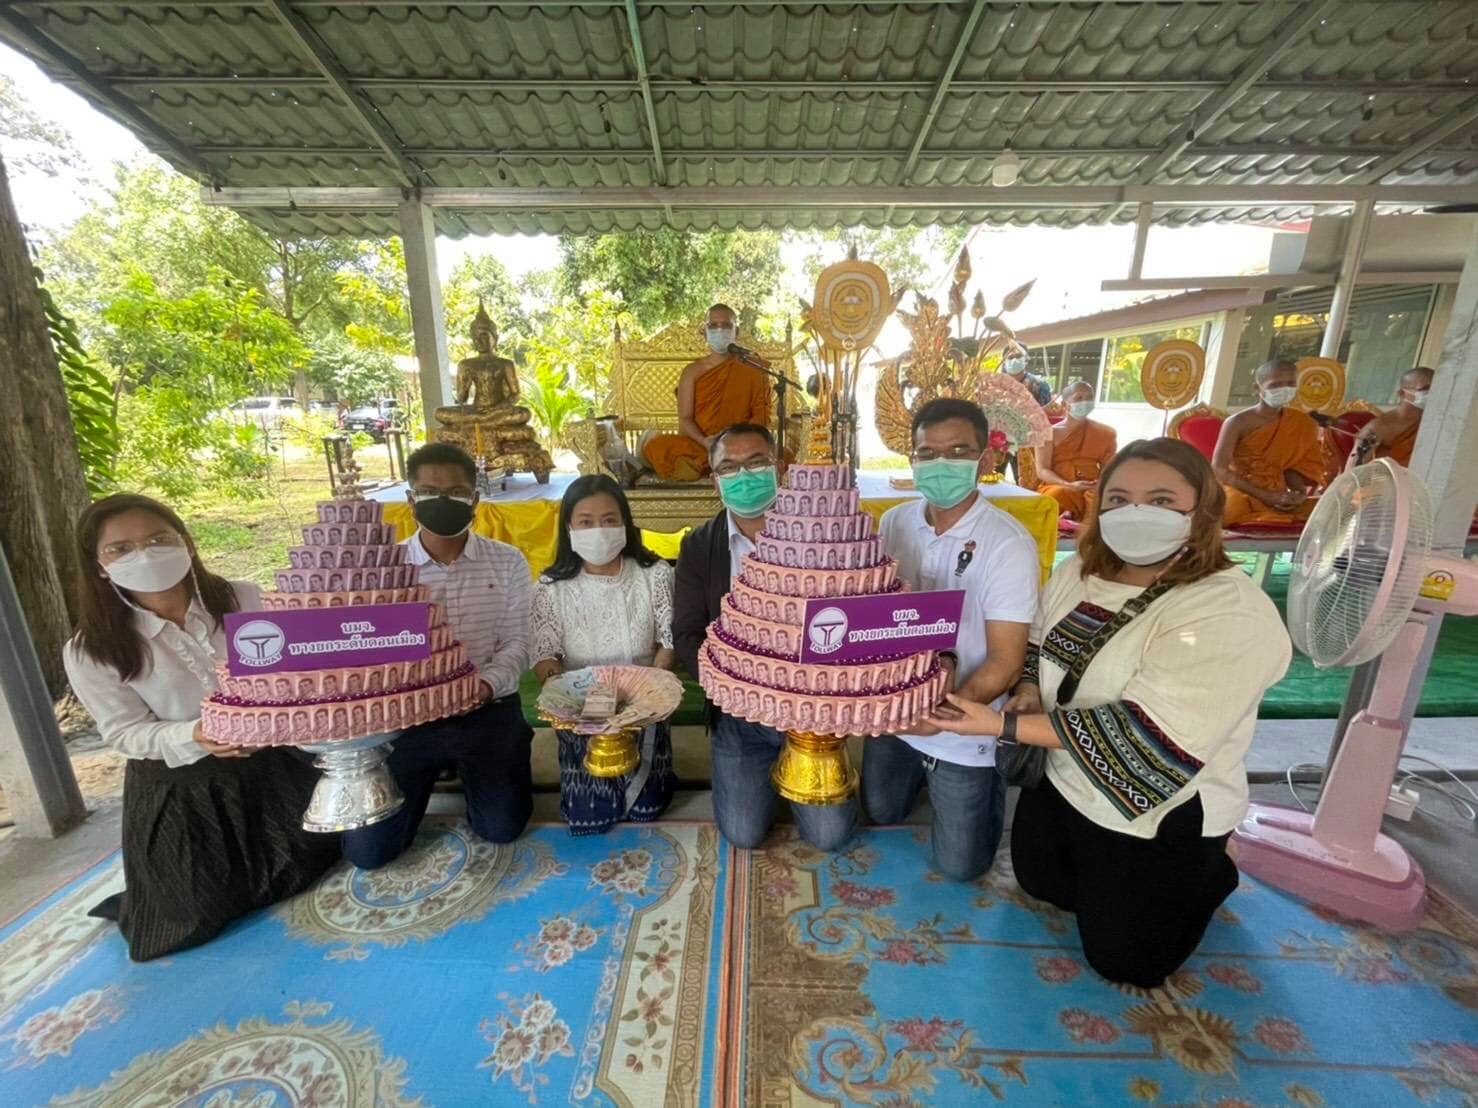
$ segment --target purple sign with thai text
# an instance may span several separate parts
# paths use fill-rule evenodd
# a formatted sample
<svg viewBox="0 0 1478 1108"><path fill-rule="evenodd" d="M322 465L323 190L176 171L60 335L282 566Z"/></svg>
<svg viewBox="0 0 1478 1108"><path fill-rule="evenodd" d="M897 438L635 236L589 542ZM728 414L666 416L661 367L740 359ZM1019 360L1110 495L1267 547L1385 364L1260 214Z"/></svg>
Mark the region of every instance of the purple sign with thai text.
<svg viewBox="0 0 1478 1108"><path fill-rule="evenodd" d="M430 605L425 603L398 603L329 608L278 610L225 615L229 673L235 677L273 673L424 660L431 654L429 630Z"/></svg>
<svg viewBox="0 0 1478 1108"><path fill-rule="evenodd" d="M952 648L956 642L965 594L962 589L921 592L901 592L885 595L832 597L808 599L805 608L801 663L846 663L870 658Z"/></svg>

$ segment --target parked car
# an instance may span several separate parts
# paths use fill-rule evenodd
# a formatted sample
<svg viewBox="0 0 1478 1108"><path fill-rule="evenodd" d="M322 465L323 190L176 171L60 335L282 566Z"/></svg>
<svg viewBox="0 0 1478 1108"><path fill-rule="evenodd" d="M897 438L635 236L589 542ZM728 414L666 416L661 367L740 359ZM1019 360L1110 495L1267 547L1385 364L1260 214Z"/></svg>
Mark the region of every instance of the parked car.
<svg viewBox="0 0 1478 1108"><path fill-rule="evenodd" d="M347 432L361 432L369 434L376 442L383 441L387 429L394 425L393 416L382 412L378 406L366 406L353 409L342 414L339 419L339 428Z"/></svg>
<svg viewBox="0 0 1478 1108"><path fill-rule="evenodd" d="M308 409L311 414L323 414L334 415L338 412L339 406L337 402L332 400L313 399L308 402Z"/></svg>
<svg viewBox="0 0 1478 1108"><path fill-rule="evenodd" d="M285 418L298 416L302 410L294 397L269 396L248 397L231 405L220 415L235 422L242 423L248 422L274 428Z"/></svg>

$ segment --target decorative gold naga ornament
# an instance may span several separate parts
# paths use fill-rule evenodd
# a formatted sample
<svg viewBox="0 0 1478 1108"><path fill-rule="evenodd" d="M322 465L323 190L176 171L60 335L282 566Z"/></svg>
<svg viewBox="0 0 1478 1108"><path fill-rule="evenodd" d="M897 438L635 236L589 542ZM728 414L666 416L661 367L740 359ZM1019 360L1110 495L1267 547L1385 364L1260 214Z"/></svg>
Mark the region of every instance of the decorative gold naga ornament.
<svg viewBox="0 0 1478 1108"><path fill-rule="evenodd" d="M1180 408L1192 402L1199 392L1205 369L1205 352L1198 342L1180 339L1168 339L1157 344L1147 351L1141 364L1140 383L1145 400L1154 408L1167 411Z"/></svg>
<svg viewBox="0 0 1478 1108"><path fill-rule="evenodd" d="M476 353L458 363L455 393L456 404L434 409L434 419L442 425L430 433L434 441L458 444L475 457L485 457L487 472L505 475L523 471L532 472L540 484L547 483L554 464L548 451L541 445L531 424L531 410L518 404L520 386L514 362L497 354L497 331L480 298L478 310L469 329Z"/></svg>
<svg viewBox="0 0 1478 1108"><path fill-rule="evenodd" d="M1299 410L1334 416L1340 412L1346 386L1346 371L1343 364L1334 359L1314 356L1300 358L1296 363L1296 373L1297 393L1291 406Z"/></svg>
<svg viewBox="0 0 1478 1108"><path fill-rule="evenodd" d="M962 249L957 259L945 314L934 299L916 294L915 312L898 311L911 333L911 346L906 354L882 363L875 399L874 418L880 436L891 451L906 456L912 451L911 424L913 414L924 404L939 397L960 397L979 401L978 386L986 372L980 367L987 358L1003 350L1016 334L1002 316L1020 307L1034 286L1035 278L1017 287L1005 296L999 313L989 315L983 293L977 292L967 311L971 322L967 328L965 291L972 273L968 250Z"/></svg>

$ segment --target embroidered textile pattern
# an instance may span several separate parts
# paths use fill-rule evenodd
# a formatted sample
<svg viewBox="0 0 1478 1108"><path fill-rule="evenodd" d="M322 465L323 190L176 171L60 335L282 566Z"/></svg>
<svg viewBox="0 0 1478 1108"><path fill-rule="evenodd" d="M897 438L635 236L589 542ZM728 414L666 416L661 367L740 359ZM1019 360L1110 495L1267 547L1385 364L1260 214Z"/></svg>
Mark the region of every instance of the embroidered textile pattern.
<svg viewBox="0 0 1478 1108"><path fill-rule="evenodd" d="M1114 612L1084 600L1048 631L1042 649L1043 653L1061 666L1065 670L1070 668L1087 645L1103 626L1115 616Z"/></svg>
<svg viewBox="0 0 1478 1108"><path fill-rule="evenodd" d="M1060 709L1049 716L1063 746L1125 818L1131 820L1173 798L1204 764L1176 745L1138 705L1128 700L1087 709Z"/></svg>

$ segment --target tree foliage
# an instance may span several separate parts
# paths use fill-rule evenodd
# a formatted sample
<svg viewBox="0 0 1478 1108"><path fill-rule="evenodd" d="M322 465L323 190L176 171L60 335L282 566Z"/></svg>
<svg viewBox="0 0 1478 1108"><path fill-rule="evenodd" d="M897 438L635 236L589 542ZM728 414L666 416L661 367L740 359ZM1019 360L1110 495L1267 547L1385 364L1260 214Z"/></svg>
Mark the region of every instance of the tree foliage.
<svg viewBox="0 0 1478 1108"><path fill-rule="evenodd" d="M648 333L672 322L695 320L715 301L728 302L739 314L741 326L752 332L779 290L781 272L780 237L773 231L685 232L666 228L589 236L561 236L561 292L574 297L597 287L619 294L638 326Z"/></svg>
<svg viewBox="0 0 1478 1108"><path fill-rule="evenodd" d="M825 266L844 257L846 248L855 247L860 258L877 264L888 274L890 284L895 290L903 287L927 291L930 284L942 274L957 254L970 229L964 224L927 227L839 228L807 233L800 238L806 249L802 266L805 281L810 285Z"/></svg>
<svg viewBox="0 0 1478 1108"><path fill-rule="evenodd" d="M38 173L53 177L65 172L79 175L85 166L67 130L42 116L21 96L12 79L0 73L0 149L15 176Z"/></svg>
<svg viewBox="0 0 1478 1108"><path fill-rule="evenodd" d="M65 389L74 433L89 493L95 497L103 496L114 487L116 462L120 441L112 382L91 360L83 347L73 321L62 312L43 282L42 270L32 267Z"/></svg>

